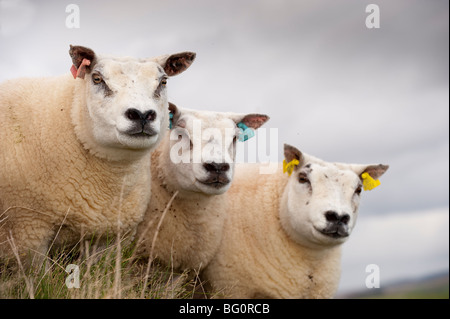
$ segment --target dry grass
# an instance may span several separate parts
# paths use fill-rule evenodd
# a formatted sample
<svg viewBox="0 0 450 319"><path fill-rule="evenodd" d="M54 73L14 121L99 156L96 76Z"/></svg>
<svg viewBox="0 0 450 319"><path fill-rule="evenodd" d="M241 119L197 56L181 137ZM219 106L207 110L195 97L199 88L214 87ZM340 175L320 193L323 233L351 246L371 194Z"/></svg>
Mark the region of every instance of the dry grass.
<svg viewBox="0 0 450 319"><path fill-rule="evenodd" d="M11 271L6 263L0 266L0 298L33 298L68 299L123 298L127 299L146 298L158 299L163 298L193 298L200 285L197 274L183 273L176 273L169 267L163 267L153 260L143 259L136 256L134 243L130 243L124 238L113 238L104 246L85 240L70 250L54 252L46 256L46 262L40 267L27 270L20 266L18 271ZM68 288L66 282L74 275L74 271L67 272L71 264L79 268L79 288Z"/></svg>
<svg viewBox="0 0 450 319"><path fill-rule="evenodd" d="M52 243L45 256L36 255L38 260L34 259L31 267L23 267L13 238L9 236L8 241L16 258L12 260L0 260L0 299L97 299L101 298L116 299L142 299L205 298L206 294L196 271L177 273L169 266L164 267L158 264L153 258L153 248L148 258L141 258L137 252L143 239L144 234L133 243L117 229L113 237L102 236L102 240L81 238L76 246L55 251L52 247L70 211L68 210ZM168 203L153 237L152 246L156 243L161 224L167 211L178 192L176 192ZM76 277L73 269L79 271L79 287L75 287L75 282L69 279ZM14 207L10 207L0 215L0 227L5 219L6 213ZM31 210L35 213L41 213L31 209L20 207L26 210ZM118 202L122 203L121 195Z"/></svg>
<svg viewBox="0 0 450 319"><path fill-rule="evenodd" d="M13 236L8 238L8 243L16 257L12 260L0 262L0 299L44 298L49 299L97 299L101 298L114 299L140 299L182 298L205 297L197 273L176 273L173 268L160 266L153 257L153 248L148 258L141 258L137 252L143 239L144 234L134 242L130 241L126 235L122 236L119 228L114 236L101 236L89 238L81 238L76 246L69 248L63 248L57 251L52 248L66 218L65 217L50 247L45 256L35 255L30 267L23 267ZM174 194L163 214L162 221L176 194ZM156 242L161 222L153 238L152 245ZM80 279L76 282L70 280L75 277ZM78 273L74 274L74 268Z"/></svg>

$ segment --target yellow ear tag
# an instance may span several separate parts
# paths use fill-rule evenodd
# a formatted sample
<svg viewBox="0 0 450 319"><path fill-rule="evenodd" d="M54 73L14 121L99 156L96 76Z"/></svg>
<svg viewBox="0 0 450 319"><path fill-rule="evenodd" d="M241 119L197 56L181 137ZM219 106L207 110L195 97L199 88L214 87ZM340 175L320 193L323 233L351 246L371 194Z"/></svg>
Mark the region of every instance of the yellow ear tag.
<svg viewBox="0 0 450 319"><path fill-rule="evenodd" d="M294 158L291 162L287 163L286 164L286 160L283 160L283 173L285 173L287 172L289 176L291 175L296 165L297 166L299 164L299 160L295 159Z"/></svg>
<svg viewBox="0 0 450 319"><path fill-rule="evenodd" d="M375 188L380 185L380 181L379 180L375 180L366 172L362 174L361 177L363 180L363 188L366 192L366 190L371 190Z"/></svg>

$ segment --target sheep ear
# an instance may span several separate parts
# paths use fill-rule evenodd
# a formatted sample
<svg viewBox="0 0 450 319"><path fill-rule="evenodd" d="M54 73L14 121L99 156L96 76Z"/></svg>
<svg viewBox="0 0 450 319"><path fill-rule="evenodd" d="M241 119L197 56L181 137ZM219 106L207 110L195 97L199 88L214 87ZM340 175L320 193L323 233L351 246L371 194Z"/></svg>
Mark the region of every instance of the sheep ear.
<svg viewBox="0 0 450 319"><path fill-rule="evenodd" d="M176 126L183 126L179 124L183 124L184 123L179 123L179 120L181 113L177 106L174 104L170 102L169 103L169 113L170 121L169 128L171 129ZM185 123L184 126L182 127L185 127Z"/></svg>
<svg viewBox="0 0 450 319"><path fill-rule="evenodd" d="M382 176L388 169L390 167L387 165L380 164L376 165L362 165L356 173L360 176L360 179L363 173L367 173L375 180Z"/></svg>
<svg viewBox="0 0 450 319"><path fill-rule="evenodd" d="M168 102L169 106L168 108L170 113L174 116L178 116L179 115L179 111L176 105L170 102Z"/></svg>
<svg viewBox="0 0 450 319"><path fill-rule="evenodd" d="M296 166L297 167L295 168L300 167L303 165L303 154L296 148L288 144L284 144L284 154L286 163L290 163L293 160L298 160L300 164Z"/></svg>
<svg viewBox="0 0 450 319"><path fill-rule="evenodd" d="M84 78L86 72L89 73L92 69L92 68L95 63L96 56L94 51L86 47L80 46L74 46L70 45L69 54L72 60L73 65L72 66L71 71L74 77Z"/></svg>
<svg viewBox="0 0 450 319"><path fill-rule="evenodd" d="M249 139L255 135L254 131L260 127L269 120L269 116L262 114L246 114L248 115L231 113L229 116L235 122L237 126L240 130L240 133L238 137L239 141L243 142Z"/></svg>
<svg viewBox="0 0 450 319"><path fill-rule="evenodd" d="M179 74L183 72L190 67L190 66L194 61L197 53L191 52L182 52L175 54L169 55L165 55L154 58L154 60L162 66L165 72L169 76L174 76Z"/></svg>
<svg viewBox="0 0 450 319"><path fill-rule="evenodd" d="M270 119L268 115L262 114L248 114L243 116L241 116L234 119L236 123L237 124L242 123L248 127L249 127L255 130L259 128L264 124Z"/></svg>

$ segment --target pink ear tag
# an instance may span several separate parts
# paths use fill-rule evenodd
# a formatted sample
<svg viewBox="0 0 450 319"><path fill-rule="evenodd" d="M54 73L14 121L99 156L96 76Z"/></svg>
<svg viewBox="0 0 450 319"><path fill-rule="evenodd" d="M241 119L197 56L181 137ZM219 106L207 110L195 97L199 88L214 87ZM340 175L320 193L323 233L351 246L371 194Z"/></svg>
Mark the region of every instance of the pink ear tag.
<svg viewBox="0 0 450 319"><path fill-rule="evenodd" d="M77 70L75 66L76 65L72 65L72 68L71 66L70 70L74 78L75 80L77 76Z"/></svg>
<svg viewBox="0 0 450 319"><path fill-rule="evenodd" d="M86 59L83 59L78 69L76 69L75 65L72 65L71 69L70 70L75 80L78 77L84 79L85 76L86 66L89 66L91 63L92 62Z"/></svg>

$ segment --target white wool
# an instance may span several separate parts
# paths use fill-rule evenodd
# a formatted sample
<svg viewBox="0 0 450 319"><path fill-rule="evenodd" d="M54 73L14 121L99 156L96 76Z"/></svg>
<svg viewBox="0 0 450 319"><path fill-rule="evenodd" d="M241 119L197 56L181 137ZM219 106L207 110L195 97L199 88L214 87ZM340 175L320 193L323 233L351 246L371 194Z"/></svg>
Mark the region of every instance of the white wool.
<svg viewBox="0 0 450 319"><path fill-rule="evenodd" d="M199 111L184 109L179 110L172 105L174 119L172 132L168 133L152 156L152 166L151 199L144 220L138 228L138 237L143 239L143 254L157 258L165 264L180 270L191 269L199 270L206 266L219 245L224 221L226 214L221 208L225 205L226 197L222 195L229 189L233 179L236 144L239 131L236 125L243 121L255 130L268 120L267 115ZM184 151L188 152L187 163L175 163L171 157L171 151L178 150L177 144L185 145ZM161 221L164 210L175 192L178 193ZM195 136L195 122L203 128L199 136ZM209 165L216 165L220 173L211 171ZM224 183L213 183L216 179ZM195 158L200 158L201 162L196 162Z"/></svg>
<svg viewBox="0 0 450 319"><path fill-rule="evenodd" d="M214 291L224 298L332 298L337 289L340 276L340 247L350 234L355 224L359 202L361 182L360 175L365 171L370 171L374 178L381 176L388 167L381 165L353 165L329 163L301 153L291 146L285 146L285 155L288 163L295 158L301 162L295 168L291 176L283 174L281 165L276 175L259 175L259 164L241 164L237 165L233 184L225 196L225 205L220 208L227 213L222 235L222 241L215 255L205 269L202 276L212 287ZM343 219L336 223L332 222L334 217ZM295 149L295 157L288 154Z"/></svg>
<svg viewBox="0 0 450 319"><path fill-rule="evenodd" d="M74 65L84 72L84 78L75 79L68 75L51 78L19 79L8 81L0 85L0 150L0 258L9 258L13 255L11 242L17 248L19 255L23 256L30 252L43 256L47 253L50 244L75 243L83 236L100 236L108 231L114 234L133 234L137 225L142 219L150 197L150 154L166 131L168 120L166 88L162 80L170 73L174 75L181 72L189 66L195 55L188 53L141 60L130 58L116 60L95 55L92 50L82 47L71 47L70 52ZM132 108L143 114L152 110L157 117L139 123L126 111ZM186 56L187 62L178 69L166 64ZM80 58L87 59L91 62L84 70ZM141 130L143 134L133 135Z"/></svg>

